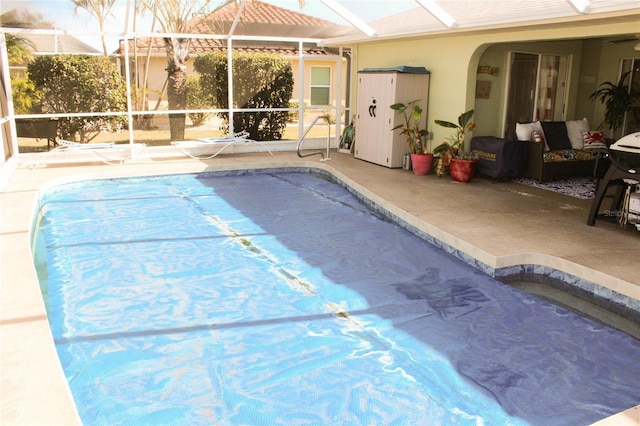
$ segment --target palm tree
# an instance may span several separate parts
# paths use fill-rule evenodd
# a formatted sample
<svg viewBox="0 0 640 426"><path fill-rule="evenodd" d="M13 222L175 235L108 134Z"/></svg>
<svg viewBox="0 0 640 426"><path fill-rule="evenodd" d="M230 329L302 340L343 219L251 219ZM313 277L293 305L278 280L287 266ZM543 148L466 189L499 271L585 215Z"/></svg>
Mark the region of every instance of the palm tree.
<svg viewBox="0 0 640 426"><path fill-rule="evenodd" d="M104 24L107 18L111 14L111 10L116 0L72 0L75 6L76 15L79 8L84 9L97 19L99 23L99 28L101 33L101 37L104 56L108 56L108 52L104 32Z"/></svg>
<svg viewBox="0 0 640 426"><path fill-rule="evenodd" d="M165 33L174 34L185 34L190 32L191 22L192 17L204 14L212 0L142 0L143 7L150 11ZM165 49L167 53L167 71L168 75L167 96L170 110L186 110L186 102L187 76L186 72L189 55L190 38L174 36L164 38ZM171 140L184 140L185 122L185 114L170 114L169 119ZM232 4L242 3L247 0L226 0L217 6L216 10ZM298 4L302 7L306 1L299 0Z"/></svg>
<svg viewBox="0 0 640 426"><path fill-rule="evenodd" d="M18 34L6 33L6 45L9 63L12 65L17 66L26 65L33 56L32 50L35 50L35 45L28 39Z"/></svg>
<svg viewBox="0 0 640 426"><path fill-rule="evenodd" d="M168 80L167 91L169 110L181 110L186 109L187 69L187 63L189 55L190 38L172 35L163 38L167 57L167 68ZM185 34L189 32L192 17L205 11L212 0L142 0L142 6L149 11L165 33L172 34ZM184 140L185 122L185 114L169 114L170 140ZM228 0L219 7L223 7L232 2Z"/></svg>
<svg viewBox="0 0 640 426"><path fill-rule="evenodd" d="M32 59L35 46L30 40L17 34L5 33L6 39L5 40L9 64L13 67L10 71L11 81L11 86L14 110L15 114L26 114L30 112L33 105L37 98L34 85L26 76L26 66Z"/></svg>

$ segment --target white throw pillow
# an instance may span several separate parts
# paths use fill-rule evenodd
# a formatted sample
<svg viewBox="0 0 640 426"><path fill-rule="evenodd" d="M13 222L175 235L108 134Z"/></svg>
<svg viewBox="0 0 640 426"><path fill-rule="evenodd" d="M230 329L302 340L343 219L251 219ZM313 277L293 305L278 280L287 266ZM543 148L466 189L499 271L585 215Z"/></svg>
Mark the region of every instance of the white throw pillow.
<svg viewBox="0 0 640 426"><path fill-rule="evenodd" d="M567 132L572 148L578 150L582 150L584 146L583 132L589 131L589 124L586 118L584 118L581 120L566 121Z"/></svg>
<svg viewBox="0 0 640 426"><path fill-rule="evenodd" d="M516 123L516 133L518 140L523 141L532 141L532 132L534 131L533 124L534 123Z"/></svg>
<svg viewBox="0 0 640 426"><path fill-rule="evenodd" d="M540 120L535 122L527 123L516 123L516 136L519 141L534 141L533 132L539 132L542 136L543 140L545 144L545 151L549 151L549 148L546 142L546 138L544 137L544 133Z"/></svg>

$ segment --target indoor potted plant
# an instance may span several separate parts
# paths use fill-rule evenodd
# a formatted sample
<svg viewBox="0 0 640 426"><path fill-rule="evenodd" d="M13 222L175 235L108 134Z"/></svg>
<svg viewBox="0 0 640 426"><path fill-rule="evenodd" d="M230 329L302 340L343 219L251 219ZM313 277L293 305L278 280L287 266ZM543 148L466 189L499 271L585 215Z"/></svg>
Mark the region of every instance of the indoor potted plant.
<svg viewBox="0 0 640 426"><path fill-rule="evenodd" d="M599 100L605 107L604 123L608 128L610 132L609 137L613 138L617 129L623 126L626 113L631 110L634 104L639 99L639 93L630 91L628 86L625 81L631 72L626 72L621 77L617 84L609 81L600 84L599 89L591 94L589 98L595 100Z"/></svg>
<svg viewBox="0 0 640 426"><path fill-rule="evenodd" d="M441 126L454 129L454 133L444 142L434 149L434 153L438 153L443 161L451 160L449 166L451 175L454 181L463 182L469 182L474 174L478 158L475 153L465 151L464 147L466 132L471 131L475 128L475 123L473 120L474 109L462 113L458 118L458 124L442 120L435 120L435 123Z"/></svg>
<svg viewBox="0 0 640 426"><path fill-rule="evenodd" d="M420 121L422 117L422 108L416 103L420 100L413 100L406 104L402 103L395 103L389 107L403 116L403 122L390 130L402 129L400 133L406 136L410 148L412 169L417 175L426 175L430 172L433 160L433 154L429 152L426 142L426 138L428 133L426 129L420 129Z"/></svg>

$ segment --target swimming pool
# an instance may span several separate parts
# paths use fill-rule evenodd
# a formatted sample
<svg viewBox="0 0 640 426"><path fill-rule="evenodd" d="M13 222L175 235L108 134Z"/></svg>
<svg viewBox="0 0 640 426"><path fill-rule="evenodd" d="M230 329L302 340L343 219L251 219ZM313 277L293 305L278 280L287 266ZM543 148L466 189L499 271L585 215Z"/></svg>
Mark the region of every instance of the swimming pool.
<svg viewBox="0 0 640 426"><path fill-rule="evenodd" d="M90 424L146 423L305 424L419 423L424 424L587 424L640 403L640 344L636 340L499 283L373 213L340 186L318 176L302 173L231 174L224 176L210 174L90 181L59 186L43 196L40 245L46 247L46 257L36 256L56 346L83 422Z"/></svg>

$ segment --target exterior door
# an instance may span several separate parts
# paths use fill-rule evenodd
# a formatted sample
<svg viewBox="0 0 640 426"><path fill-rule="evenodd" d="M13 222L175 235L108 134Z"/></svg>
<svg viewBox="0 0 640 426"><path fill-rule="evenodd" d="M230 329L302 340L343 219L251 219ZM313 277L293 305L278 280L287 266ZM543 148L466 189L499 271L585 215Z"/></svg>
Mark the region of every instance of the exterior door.
<svg viewBox="0 0 640 426"><path fill-rule="evenodd" d="M538 67L538 54L517 53L513 53L511 57L511 64L509 76L504 134L506 139L517 139L515 131L515 124L518 122L531 122L534 114L536 86Z"/></svg>
<svg viewBox="0 0 640 426"><path fill-rule="evenodd" d="M564 121L568 63L570 59L566 56L547 55L526 53L512 53L508 85L508 92L504 128L505 138L516 139L515 126L516 122L547 121Z"/></svg>

